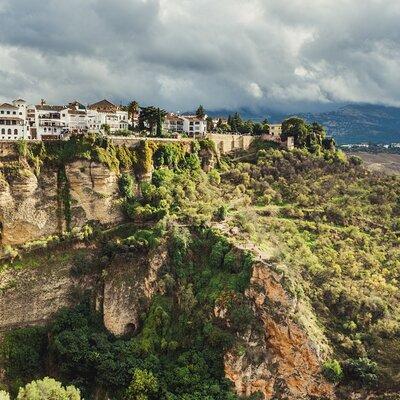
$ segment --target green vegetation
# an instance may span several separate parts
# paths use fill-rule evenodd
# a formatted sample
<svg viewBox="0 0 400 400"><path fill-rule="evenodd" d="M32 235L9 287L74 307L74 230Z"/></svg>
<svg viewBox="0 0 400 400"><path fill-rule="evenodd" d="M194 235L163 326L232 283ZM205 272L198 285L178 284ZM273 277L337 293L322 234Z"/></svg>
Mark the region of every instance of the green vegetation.
<svg viewBox="0 0 400 400"><path fill-rule="evenodd" d="M104 255L108 257L111 265L115 254L125 254L127 259L141 249L156 247L163 236L168 243L170 262L159 278L163 283L165 293L154 296L149 311L143 317L139 329L133 337L115 338L106 331L101 322L101 316L93 311L88 299L76 308L60 312L50 326L45 329L31 328L20 330L7 334L2 350L7 362L3 364L9 381L13 390L31 380L49 373L48 366L52 366L52 374L80 388L86 397L102 392L113 399L162 399L213 400L236 399L223 373L223 357L226 350L240 347L241 341L237 333L246 331L250 326L258 327L244 293L251 275L252 258L248 253L235 251L226 238L204 228L192 233L185 228L176 228L167 234L162 230L138 230L133 236L122 239L114 239L104 247ZM227 309L225 318L215 315L214 310L216 306Z"/></svg>
<svg viewBox="0 0 400 400"><path fill-rule="evenodd" d="M61 383L51 378L46 377L42 380L34 381L28 384L24 387L20 389L16 400L79 400L81 399L79 390L72 386L68 386L64 388Z"/></svg>
<svg viewBox="0 0 400 400"><path fill-rule="evenodd" d="M286 265L285 273L295 285L287 288L304 303L309 305L318 319L319 332L315 335L324 334L328 337L343 370L343 383L373 386L378 380L381 389L400 387L400 382L396 371L400 361L400 295L398 281L400 274L400 256L398 220L400 215L400 187L398 178L366 172L354 159L345 160L339 152L326 151L320 156L311 154L306 149L289 152L270 149L260 151L256 163L236 163L224 174L223 189L227 196L227 203L236 202L232 223L240 228L241 235L267 249L272 258ZM327 364L325 371L336 380L332 365Z"/></svg>
<svg viewBox="0 0 400 400"><path fill-rule="evenodd" d="M219 133L227 133L232 132L249 135L260 135L269 133L269 123L267 118L260 122L255 122L251 120L243 120L240 115L240 114L236 112L232 115L229 115L227 121L225 122L220 118L215 126L212 124L212 119L207 121L207 129L210 131L215 131Z"/></svg>
<svg viewBox="0 0 400 400"><path fill-rule="evenodd" d="M400 363L400 178L366 172L357 158L347 159L325 135L323 128L316 124L309 125L295 117L284 123L283 136L294 136L297 150L287 151L256 143L248 162L238 162L227 157L219 163L220 169L206 173L201 170L201 152L215 153L213 141L194 142L190 148L182 144L156 144L144 140L136 149L120 148L101 138L77 139L71 144L27 147L19 143L20 154L36 165L48 162L60 167L77 157L100 161L119 173L124 212L134 223L144 223L141 228L121 230L112 241L102 237L102 262L77 258L76 277L104 268L106 274L116 254L127 259L151 251L167 241L170 262L160 273L163 290L153 297L134 334L117 339L107 332L88 301L73 309L62 311L45 331L25 330L8 333L2 346L3 364L13 394L17 387L47 374L48 365L55 365L54 376L79 388L88 397L97 390L113 399L223 400L236 398L223 373L223 357L227 350L239 352L243 349L241 338L248 328L258 329L258 323L244 293L249 284L252 262L249 254L235 250L226 237L208 228L214 224L223 231L231 231L236 243L253 243L270 262L296 305L293 317L317 343L330 349L330 358L320 365L324 376L341 390L400 390L398 367ZM215 307L225 310L224 318L216 317ZM68 210L68 195L66 191L60 199Z"/></svg>
<svg viewBox="0 0 400 400"><path fill-rule="evenodd" d="M311 153L320 154L325 150L335 150L335 143L334 139L326 137L326 133L324 127L317 123L308 124L300 118L293 117L285 120L282 124L282 139L286 140L289 136L294 138L294 143L297 148L307 148Z"/></svg>

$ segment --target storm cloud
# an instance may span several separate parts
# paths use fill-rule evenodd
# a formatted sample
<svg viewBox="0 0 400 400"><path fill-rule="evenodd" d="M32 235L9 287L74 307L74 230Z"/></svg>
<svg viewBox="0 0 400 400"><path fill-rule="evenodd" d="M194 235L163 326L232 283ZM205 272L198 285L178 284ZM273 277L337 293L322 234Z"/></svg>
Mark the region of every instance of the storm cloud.
<svg viewBox="0 0 400 400"><path fill-rule="evenodd" d="M303 110L349 102L366 102L400 106L400 81L398 77L400 62L400 1L394 0L113 0L0 0L0 100L22 97L33 103L44 97L52 102L64 102L76 99L87 102L106 97L118 103L135 99L144 104L158 104L171 110L189 110L202 103L209 109L249 107L255 109Z"/></svg>

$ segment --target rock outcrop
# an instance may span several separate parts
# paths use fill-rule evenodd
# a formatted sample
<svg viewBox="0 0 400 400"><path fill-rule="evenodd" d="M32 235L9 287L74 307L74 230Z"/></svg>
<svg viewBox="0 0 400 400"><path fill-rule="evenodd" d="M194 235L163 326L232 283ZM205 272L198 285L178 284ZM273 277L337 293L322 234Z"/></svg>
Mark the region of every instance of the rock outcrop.
<svg viewBox="0 0 400 400"><path fill-rule="evenodd" d="M282 278L265 262L259 262L254 266L250 286L246 292L246 296L251 300L256 317L262 328L261 332L251 331L244 336L245 351L238 355L231 351L225 355L225 375L234 383L236 391L239 395L250 395L258 392L262 394L264 399L303 399L313 397L334 399L333 387L322 378L320 369L323 344L313 342L309 333L305 327L296 322L294 312L297 306L295 301L289 296L282 283Z"/></svg>
<svg viewBox="0 0 400 400"><path fill-rule="evenodd" d="M46 166L37 177L26 162L20 160L14 170L0 177L0 245L16 245L45 237L62 233L66 228L65 213L57 168ZM119 201L118 176L103 164L86 160L78 160L64 166L70 199L70 228L80 227L93 220L102 224L116 224L124 219Z"/></svg>
<svg viewBox="0 0 400 400"><path fill-rule="evenodd" d="M24 263L24 268L18 268L18 264L8 268L3 268L0 274L0 332L14 328L46 324L62 307L70 307L79 302L79 297L75 295L78 290L82 292L88 289L93 289L97 278L93 276L82 279L72 278L71 269L74 264L73 254L79 249L76 245L69 249L61 249L48 251L44 250L38 255L31 255Z"/></svg>
<svg viewBox="0 0 400 400"><path fill-rule="evenodd" d="M55 234L60 232L60 220L58 211L57 190L57 172L53 168L43 172L38 179L34 174L27 164L22 164L22 168L7 176L7 179L0 177L0 245L8 244L13 245L22 243L43 237Z"/></svg>
<svg viewBox="0 0 400 400"><path fill-rule="evenodd" d="M161 267L165 264L167 257L167 249L160 245L156 250L151 252L145 257L139 255L127 262L125 257L114 259L108 269L108 273L105 278L104 287L104 297L102 302L103 306L104 324L108 330L116 335L121 335L134 333L139 326L139 322L140 314L147 308L154 293L162 291L158 277L158 273Z"/></svg>
<svg viewBox="0 0 400 400"><path fill-rule="evenodd" d="M79 160L65 165L66 175L69 186L69 190L71 198L71 207L72 227L80 227L89 221L97 221L106 224L116 224L122 221L123 217L121 208L118 203L119 195L118 182L118 178L115 172L111 171L103 164L85 160Z"/></svg>
<svg viewBox="0 0 400 400"><path fill-rule="evenodd" d="M122 335L135 332L139 325L140 316L149 306L152 296L157 292L162 292L163 288L159 279L159 269L165 265L167 258L167 250L164 244L149 252L141 252L118 255L110 260L103 270L97 269L88 274L77 276L73 269L78 265L87 264L89 260L98 258L98 251L94 248L74 244L63 248L47 250L41 250L23 260L23 268L19 269L18 264L4 269L0 271L0 332L5 331L12 328L46 324L61 308L71 307L79 302L81 298L80 294L90 291L96 303L98 311L102 313L105 327L115 335Z"/></svg>

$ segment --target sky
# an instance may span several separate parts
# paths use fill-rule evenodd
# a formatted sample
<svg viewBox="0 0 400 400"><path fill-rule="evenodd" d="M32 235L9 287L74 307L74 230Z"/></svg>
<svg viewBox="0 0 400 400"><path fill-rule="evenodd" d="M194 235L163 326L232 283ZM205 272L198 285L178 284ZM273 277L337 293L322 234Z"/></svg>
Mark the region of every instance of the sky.
<svg viewBox="0 0 400 400"><path fill-rule="evenodd" d="M0 0L0 101L7 101L21 97L34 104L43 98L52 103L64 103L76 99L86 104L106 97L117 103L135 100L144 105L155 104L173 111L189 111L202 104L209 110L248 108L254 110L272 109L286 112L332 109L342 104L357 102L400 106L400 0Z"/></svg>

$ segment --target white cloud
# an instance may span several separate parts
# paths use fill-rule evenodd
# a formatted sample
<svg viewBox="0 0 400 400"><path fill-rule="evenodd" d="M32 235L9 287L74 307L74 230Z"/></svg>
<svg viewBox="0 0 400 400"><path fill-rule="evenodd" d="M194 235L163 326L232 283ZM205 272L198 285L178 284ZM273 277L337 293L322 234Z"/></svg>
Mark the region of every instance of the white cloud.
<svg viewBox="0 0 400 400"><path fill-rule="evenodd" d="M253 82L249 84L249 92L253 97L257 99L262 98L263 94L263 93L260 87L257 83Z"/></svg>
<svg viewBox="0 0 400 400"><path fill-rule="evenodd" d="M302 109L310 105L353 101L400 105L400 83L397 77L400 64L400 2L396 0L218 0L146 0L0 0L0 100L23 96L33 102L44 96L55 103L77 98L86 103L105 96L117 102L135 98L143 103L154 103L175 110L193 110L200 102L210 109L249 107L257 109L276 105L281 108Z"/></svg>

